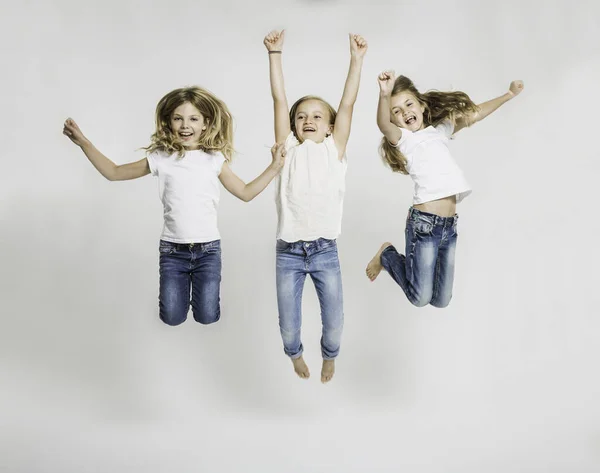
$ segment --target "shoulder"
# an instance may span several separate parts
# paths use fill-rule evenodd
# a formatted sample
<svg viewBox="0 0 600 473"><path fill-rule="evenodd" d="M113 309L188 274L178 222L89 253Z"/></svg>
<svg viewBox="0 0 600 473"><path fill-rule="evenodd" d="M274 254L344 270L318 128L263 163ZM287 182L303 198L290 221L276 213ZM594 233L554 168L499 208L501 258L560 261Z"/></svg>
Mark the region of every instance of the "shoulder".
<svg viewBox="0 0 600 473"><path fill-rule="evenodd" d="M398 127L401 133L400 139L398 141L395 145L391 145L394 146L398 148L400 148L404 145L414 136L413 132L409 130L404 128Z"/></svg>
<svg viewBox="0 0 600 473"><path fill-rule="evenodd" d="M450 138L454 132L454 123L453 121L449 119L445 119L434 127L439 133L441 133L448 138Z"/></svg>
<svg viewBox="0 0 600 473"><path fill-rule="evenodd" d="M168 160L173 157L176 156L176 153L168 153L162 150L156 150L149 153L145 156L149 161L152 160L156 162L158 162Z"/></svg>
<svg viewBox="0 0 600 473"><path fill-rule="evenodd" d="M149 167L152 175L157 175L160 169L167 161L171 156L159 150L157 150L147 153L145 157Z"/></svg>
<svg viewBox="0 0 600 473"><path fill-rule="evenodd" d="M284 145L286 151L300 144L298 140L292 131L290 131L290 132L286 138Z"/></svg>
<svg viewBox="0 0 600 473"><path fill-rule="evenodd" d="M328 135L325 139L322 144L326 148L327 152L330 157L335 157L335 159L343 163L347 163L346 150L339 150L334 139L333 135Z"/></svg>
<svg viewBox="0 0 600 473"><path fill-rule="evenodd" d="M209 159L212 167L216 172L218 176L227 160L224 155L221 151L213 151L209 152L203 152Z"/></svg>

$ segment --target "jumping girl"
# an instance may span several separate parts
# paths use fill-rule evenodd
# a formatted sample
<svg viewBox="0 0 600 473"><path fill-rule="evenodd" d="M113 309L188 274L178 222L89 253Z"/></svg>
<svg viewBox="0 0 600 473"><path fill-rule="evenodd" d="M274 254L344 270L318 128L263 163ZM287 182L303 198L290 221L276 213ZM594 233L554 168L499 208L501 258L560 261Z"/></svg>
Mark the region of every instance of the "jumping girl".
<svg viewBox="0 0 600 473"><path fill-rule="evenodd" d="M350 133L353 109L357 97L363 60L367 47L366 41L359 35L350 35L350 66L341 101L337 111L319 96L306 96L298 99L289 110L284 85L282 63L284 32L273 31L265 37L264 42L269 54L271 92L274 103L275 138L278 143L285 142L286 158L283 169L276 182L278 222L276 252L276 275L279 323L285 354L291 358L296 373L302 378L309 378L310 372L303 358L303 346L301 340L301 306L303 286L307 275L312 278L320 303L322 325L321 352L323 360L320 380L325 384L334 376L335 360L339 353L343 324L343 306L342 281L336 241L340 233L347 161L346 147Z"/></svg>
<svg viewBox="0 0 600 473"><path fill-rule="evenodd" d="M233 173L229 166L233 151L232 117L226 105L211 93L199 87L176 89L163 97L156 107L156 129L146 150L148 155L139 161L118 166L99 151L84 135L73 119L67 119L62 132L79 146L92 164L109 181L137 179L151 173L158 177L160 197L164 207L164 225L159 247L159 270L160 274L159 307L160 320L173 327L186 321L191 302L194 319L203 325L218 322L220 315L221 250L220 235L217 226L217 212L220 194L218 180L233 195L246 202L257 196L282 169L285 151L282 145L271 148L272 162L259 177L247 185Z"/></svg>
<svg viewBox="0 0 600 473"><path fill-rule="evenodd" d="M446 307L451 300L454 275L458 217L455 206L471 193L471 189L459 167L448 150L448 141L453 134L485 118L523 90L523 81L512 81L507 93L477 106L464 92L444 92L432 91L422 94L418 91L411 80L403 76L395 77L392 70L379 75L380 93L377 116L377 123L384 136L380 149L385 162L392 171L410 175L414 182L413 206L409 210L406 222L405 239L405 255L399 254L394 246L388 242L384 243L366 267L366 275L373 282L384 268L402 289L411 303L419 308L428 304L441 308Z"/></svg>

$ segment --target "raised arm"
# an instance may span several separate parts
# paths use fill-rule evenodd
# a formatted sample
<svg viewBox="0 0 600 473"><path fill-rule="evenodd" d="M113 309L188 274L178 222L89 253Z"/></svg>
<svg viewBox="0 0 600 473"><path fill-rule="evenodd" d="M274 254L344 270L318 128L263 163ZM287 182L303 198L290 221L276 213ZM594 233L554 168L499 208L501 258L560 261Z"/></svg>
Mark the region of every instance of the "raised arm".
<svg viewBox="0 0 600 473"><path fill-rule="evenodd" d="M285 151L284 144L276 144L271 148L272 162L258 177L248 184L244 183L231 169L226 162L224 162L219 178L224 187L233 195L243 201L248 202L252 200L265 189L275 176L280 172L284 162Z"/></svg>
<svg viewBox="0 0 600 473"><path fill-rule="evenodd" d="M402 136L402 132L400 128L391 121L391 107L390 102L395 80L395 72L390 70L381 73L378 77L378 83L380 88L380 92L377 113L377 123L379 128L390 144L395 146Z"/></svg>
<svg viewBox="0 0 600 473"><path fill-rule="evenodd" d="M136 162L121 165L117 165L100 152L84 135L75 121L69 118L64 123L63 133L74 143L79 146L92 164L104 177L110 181L127 180L135 179L146 175L150 173L150 169L146 157Z"/></svg>
<svg viewBox="0 0 600 473"><path fill-rule="evenodd" d="M524 87L524 83L519 80L511 82L509 87L509 91L502 95L493 99L480 104L478 104L479 111L471 114L465 117L461 117L457 118L454 129L454 134L463 128L464 128L482 120L498 109L501 106L513 98L520 94Z"/></svg>
<svg viewBox="0 0 600 473"><path fill-rule="evenodd" d="M269 53L270 82L272 95L274 106L274 117L275 139L277 143L284 143L291 130L290 125L288 104L285 92L282 62L282 54L284 39L284 30L279 32L274 30L267 35L264 40L264 44Z"/></svg>
<svg viewBox="0 0 600 473"><path fill-rule="evenodd" d="M333 135L336 146L340 154L340 158L344 155L347 143L350 135L353 110L357 98L364 56L367 50L367 42L360 35L350 34L350 48L351 56L350 65L341 101L338 110L333 131Z"/></svg>

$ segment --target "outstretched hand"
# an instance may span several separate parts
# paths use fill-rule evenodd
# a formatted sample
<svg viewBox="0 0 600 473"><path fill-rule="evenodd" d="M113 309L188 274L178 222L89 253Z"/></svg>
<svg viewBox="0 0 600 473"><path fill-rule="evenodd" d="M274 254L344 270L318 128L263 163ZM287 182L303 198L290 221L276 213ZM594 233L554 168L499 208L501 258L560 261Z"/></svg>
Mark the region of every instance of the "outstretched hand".
<svg viewBox="0 0 600 473"><path fill-rule="evenodd" d="M63 134L67 136L72 142L81 147L87 140L87 139L82 132L76 122L73 119L69 118L64 122Z"/></svg>
<svg viewBox="0 0 600 473"><path fill-rule="evenodd" d="M284 34L285 30L278 31L273 29L269 34L266 35L263 42L268 51L282 51L284 40Z"/></svg>
<svg viewBox="0 0 600 473"><path fill-rule="evenodd" d="M509 87L509 92L511 95L513 97L521 93L524 88L524 84L522 80L518 80L511 82L511 83Z"/></svg>
<svg viewBox="0 0 600 473"><path fill-rule="evenodd" d="M396 77L394 70L389 70L383 72L379 74L378 79L378 83L380 88L380 92L384 95L391 95L394 85Z"/></svg>
<svg viewBox="0 0 600 473"><path fill-rule="evenodd" d="M285 161L286 150L285 149L285 143L275 143L271 149L272 159L272 165L274 169L278 171L282 169Z"/></svg>
<svg viewBox="0 0 600 473"><path fill-rule="evenodd" d="M368 47L366 40L361 36L357 34L349 34L350 44L351 56L355 57L360 58L364 57Z"/></svg>

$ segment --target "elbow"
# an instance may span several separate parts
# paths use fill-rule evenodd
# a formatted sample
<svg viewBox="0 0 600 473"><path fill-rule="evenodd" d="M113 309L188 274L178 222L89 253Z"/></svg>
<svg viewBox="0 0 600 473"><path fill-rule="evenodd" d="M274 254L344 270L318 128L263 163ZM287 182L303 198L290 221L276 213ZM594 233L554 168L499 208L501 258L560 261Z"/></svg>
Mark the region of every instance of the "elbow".
<svg viewBox="0 0 600 473"><path fill-rule="evenodd" d="M102 173L105 178L109 181L117 181L121 179L119 179L118 166L114 166L107 170L105 171L107 172Z"/></svg>

